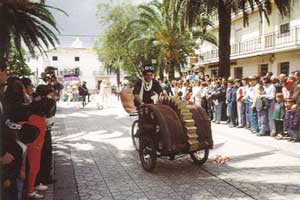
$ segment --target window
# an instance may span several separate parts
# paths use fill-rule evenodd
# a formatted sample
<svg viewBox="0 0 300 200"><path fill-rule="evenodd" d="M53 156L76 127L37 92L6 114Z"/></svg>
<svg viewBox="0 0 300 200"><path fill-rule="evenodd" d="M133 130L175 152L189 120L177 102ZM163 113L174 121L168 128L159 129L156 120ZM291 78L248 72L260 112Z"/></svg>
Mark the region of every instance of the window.
<svg viewBox="0 0 300 200"><path fill-rule="evenodd" d="M52 60L55 61L59 60L58 59L58 57L56 56L52 56Z"/></svg>
<svg viewBox="0 0 300 200"><path fill-rule="evenodd" d="M234 78L236 78L241 79L243 76L243 67L235 67L234 70Z"/></svg>
<svg viewBox="0 0 300 200"><path fill-rule="evenodd" d="M75 75L80 75L80 69L79 68L75 68Z"/></svg>
<svg viewBox="0 0 300 200"><path fill-rule="evenodd" d="M282 62L284 63L280 63L279 69L279 73L282 74L290 75L289 74L290 63L288 62Z"/></svg>
<svg viewBox="0 0 300 200"><path fill-rule="evenodd" d="M285 34L290 32L290 23L288 23L280 25L280 34Z"/></svg>
<svg viewBox="0 0 300 200"><path fill-rule="evenodd" d="M259 72L260 70L260 75L263 76L265 76L267 74L268 70L268 64L262 64L261 63L260 68Z"/></svg>
<svg viewBox="0 0 300 200"><path fill-rule="evenodd" d="M80 61L80 57L75 57L74 60L76 61Z"/></svg>

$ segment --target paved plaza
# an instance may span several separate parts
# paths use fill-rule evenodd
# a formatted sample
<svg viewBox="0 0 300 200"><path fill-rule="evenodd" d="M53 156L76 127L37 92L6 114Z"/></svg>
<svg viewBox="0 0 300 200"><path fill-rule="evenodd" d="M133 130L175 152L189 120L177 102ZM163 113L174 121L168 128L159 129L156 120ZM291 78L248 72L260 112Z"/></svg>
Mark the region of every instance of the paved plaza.
<svg viewBox="0 0 300 200"><path fill-rule="evenodd" d="M60 104L53 133L54 159L54 171L57 181L46 194L46 199L65 200L164 200L214 200L218 199L225 200L231 199L238 200L249 200L253 199L260 200L268 199L273 200L300 200L300 143L289 143L284 140L278 141L270 137L257 137L245 129L229 128L225 125L212 125L215 149L210 152L209 160L201 168L193 164L188 155L175 161L163 160L158 160L157 166L153 174L143 170L139 161L138 154L133 147L130 135L130 127L134 119L124 112L119 102L114 101L113 106L106 107L102 110L97 110L96 106L92 103L84 109L80 109L78 104ZM229 156L233 159L226 164L219 164L213 161L216 155Z"/></svg>

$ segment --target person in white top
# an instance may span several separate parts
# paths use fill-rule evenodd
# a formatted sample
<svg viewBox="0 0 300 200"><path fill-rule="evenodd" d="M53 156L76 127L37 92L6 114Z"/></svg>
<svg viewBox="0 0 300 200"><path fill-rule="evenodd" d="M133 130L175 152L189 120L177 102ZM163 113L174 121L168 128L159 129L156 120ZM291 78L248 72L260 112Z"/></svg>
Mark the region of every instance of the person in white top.
<svg viewBox="0 0 300 200"><path fill-rule="evenodd" d="M264 77L263 80L263 85L265 90L265 94L264 96L268 99L269 103L268 116L269 123L269 127L271 132L271 135L274 135L276 133L275 128L275 123L273 117L275 102L276 89L272 83L269 77Z"/></svg>
<svg viewBox="0 0 300 200"><path fill-rule="evenodd" d="M235 81L237 88L238 88L236 92L237 109L238 119L238 124L237 128L243 128L245 125L245 106L243 101L244 95L243 86L242 81L238 79L238 80Z"/></svg>
<svg viewBox="0 0 300 200"><path fill-rule="evenodd" d="M196 81L194 84L194 86L192 88L192 98L194 102L198 105L200 105L201 99L200 95L197 95L199 92L201 88L200 87L201 84L200 81Z"/></svg>

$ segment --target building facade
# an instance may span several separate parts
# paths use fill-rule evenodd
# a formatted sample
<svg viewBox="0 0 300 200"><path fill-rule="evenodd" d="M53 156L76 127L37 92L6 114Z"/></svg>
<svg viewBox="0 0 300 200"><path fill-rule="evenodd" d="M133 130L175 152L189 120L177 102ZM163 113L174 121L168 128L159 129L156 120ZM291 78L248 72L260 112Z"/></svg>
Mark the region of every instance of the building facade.
<svg viewBox="0 0 300 200"><path fill-rule="evenodd" d="M81 81L87 81L87 87L92 90L99 88L100 83L105 80L111 83L111 85L117 85L116 80L116 75L107 72L102 63L98 59L97 53L94 49L86 48L73 48L56 48L48 51L46 56L37 56L35 57L27 56L26 60L31 69L34 74L33 80L35 80L37 84L41 81L39 79L41 74L47 66L57 67L57 76L60 81L64 81L72 79L69 77L77 77Z"/></svg>
<svg viewBox="0 0 300 200"><path fill-rule="evenodd" d="M297 11L300 9L300 1L295 1L290 17L282 17L275 5L272 5L273 11L269 17L270 23L263 17L262 19L257 9L249 15L249 25L244 27L242 14L232 17L231 38L231 76L235 78L240 78L252 75L263 75L267 72L270 71L277 75L281 73L287 74L300 69L300 12ZM205 42L204 43L198 51L197 49L198 57L197 67L206 74L213 76L218 76L218 51L217 47L209 43ZM218 38L218 26L216 25L211 30L214 35ZM218 24L215 17L214 23Z"/></svg>

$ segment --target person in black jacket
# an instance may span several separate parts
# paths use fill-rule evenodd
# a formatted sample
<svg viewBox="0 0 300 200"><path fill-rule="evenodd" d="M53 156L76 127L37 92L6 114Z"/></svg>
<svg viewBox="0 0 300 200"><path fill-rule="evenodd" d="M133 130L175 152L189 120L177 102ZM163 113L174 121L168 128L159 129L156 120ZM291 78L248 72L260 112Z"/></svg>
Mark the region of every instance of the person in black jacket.
<svg viewBox="0 0 300 200"><path fill-rule="evenodd" d="M90 94L88 89L86 85L86 83L84 80L83 82L79 89L79 94L82 98L82 105L83 107L87 105L86 101L86 97L88 97L88 102L90 102Z"/></svg>
<svg viewBox="0 0 300 200"><path fill-rule="evenodd" d="M27 110L22 105L24 98L23 93L23 89L21 80L15 77L8 78L6 91L5 91L2 103L3 107L2 122L1 139L2 143L1 162L3 173L1 180L3 190L1 193L2 199L13 200L18 199L17 177L19 178L22 162L23 151L16 141L17 135L17 129L11 129L6 126L8 120L15 122L26 121L27 114ZM7 157L10 157L9 161L7 161ZM18 124L14 125L18 127Z"/></svg>
<svg viewBox="0 0 300 200"><path fill-rule="evenodd" d="M133 92L135 104L138 108L140 105L147 104L153 104L154 102L152 96L156 94L160 95L162 93L162 89L158 81L153 78L154 67L150 65L145 65L144 67L143 74L143 78L139 80L135 83Z"/></svg>
<svg viewBox="0 0 300 200"><path fill-rule="evenodd" d="M221 86L220 82L216 81L214 84L214 87L211 93L207 98L212 100L213 108L213 121L211 122L214 122L218 124L220 123L222 114L222 107L224 103L225 99L225 95L226 93L225 89Z"/></svg>

